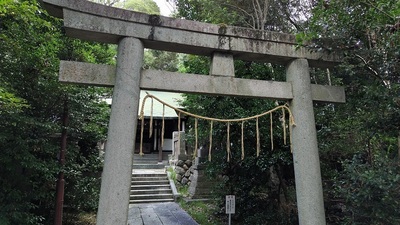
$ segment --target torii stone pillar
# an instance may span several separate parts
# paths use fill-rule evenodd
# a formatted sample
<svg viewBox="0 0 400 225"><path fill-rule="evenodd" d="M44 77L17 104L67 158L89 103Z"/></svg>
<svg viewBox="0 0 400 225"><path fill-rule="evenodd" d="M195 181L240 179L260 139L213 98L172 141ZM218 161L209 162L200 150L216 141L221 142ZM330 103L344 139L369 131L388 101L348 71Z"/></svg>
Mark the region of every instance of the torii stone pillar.
<svg viewBox="0 0 400 225"><path fill-rule="evenodd" d="M135 140L140 94L140 87L139 87L144 48L142 42L137 38L126 37L120 41L118 47L117 64L115 84L113 93L111 113L110 117L104 163L104 167L102 175L100 197L97 219L97 225L109 225L113 224L118 225L127 224L128 211L129 207L129 199L131 183L133 154L135 145Z"/></svg>
<svg viewBox="0 0 400 225"><path fill-rule="evenodd" d="M311 92L311 85L308 61L305 59L296 59L288 64L286 73L287 81L292 83L293 95L294 96L290 104L291 111L295 119L296 125L292 128L291 137L293 148L293 160L295 175L296 192L299 220L299 224L304 225L326 225L325 217L321 177L316 128L313 107L313 102Z"/></svg>

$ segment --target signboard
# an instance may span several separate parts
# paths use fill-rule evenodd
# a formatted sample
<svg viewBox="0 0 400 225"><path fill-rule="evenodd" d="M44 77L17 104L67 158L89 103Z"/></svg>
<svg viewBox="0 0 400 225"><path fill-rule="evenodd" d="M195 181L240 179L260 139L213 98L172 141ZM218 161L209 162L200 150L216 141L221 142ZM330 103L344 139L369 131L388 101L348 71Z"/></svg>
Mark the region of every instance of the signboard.
<svg viewBox="0 0 400 225"><path fill-rule="evenodd" d="M226 198L226 214L235 214L235 195L227 195Z"/></svg>

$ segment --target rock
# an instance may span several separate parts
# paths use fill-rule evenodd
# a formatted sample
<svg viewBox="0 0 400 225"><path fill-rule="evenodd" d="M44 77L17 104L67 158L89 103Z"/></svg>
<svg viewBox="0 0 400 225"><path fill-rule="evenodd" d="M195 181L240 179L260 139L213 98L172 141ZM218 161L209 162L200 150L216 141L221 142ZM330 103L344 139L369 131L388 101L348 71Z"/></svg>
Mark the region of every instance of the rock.
<svg viewBox="0 0 400 225"><path fill-rule="evenodd" d="M176 166L183 167L184 163L184 161L183 160L179 160L176 162Z"/></svg>
<svg viewBox="0 0 400 225"><path fill-rule="evenodd" d="M189 181L185 176L183 179L182 177L181 183L182 185L186 185Z"/></svg>
<svg viewBox="0 0 400 225"><path fill-rule="evenodd" d="M192 161L190 160L186 160L184 163L190 168L192 165Z"/></svg>
<svg viewBox="0 0 400 225"><path fill-rule="evenodd" d="M176 165L175 170L176 174L182 175L181 176L185 174L186 170L184 168L177 166Z"/></svg>
<svg viewBox="0 0 400 225"><path fill-rule="evenodd" d="M182 178L182 175L178 174L176 176L176 180L177 182L181 182Z"/></svg>
<svg viewBox="0 0 400 225"><path fill-rule="evenodd" d="M184 177L188 177L186 178L190 177L191 173L190 170L187 170L184 175Z"/></svg>
<svg viewBox="0 0 400 225"><path fill-rule="evenodd" d="M182 168L186 170L185 171L189 170L189 168L185 163L182 167L184 167Z"/></svg>

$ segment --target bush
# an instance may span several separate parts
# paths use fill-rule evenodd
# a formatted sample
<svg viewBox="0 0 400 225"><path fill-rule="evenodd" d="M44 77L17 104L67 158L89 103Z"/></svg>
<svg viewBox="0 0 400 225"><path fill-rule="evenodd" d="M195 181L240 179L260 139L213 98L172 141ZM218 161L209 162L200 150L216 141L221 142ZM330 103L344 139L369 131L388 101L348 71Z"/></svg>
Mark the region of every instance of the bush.
<svg viewBox="0 0 400 225"><path fill-rule="evenodd" d="M400 168L399 163L395 160L390 158L385 154L375 155L375 161L371 164L367 163L360 155L356 155L352 160L348 160L343 163L344 169L342 174L335 184L335 189L338 198L344 199L345 206L342 209L345 215L343 219L344 224L352 224L356 225L367 224L381 225L388 224L400 224L400 201Z"/></svg>

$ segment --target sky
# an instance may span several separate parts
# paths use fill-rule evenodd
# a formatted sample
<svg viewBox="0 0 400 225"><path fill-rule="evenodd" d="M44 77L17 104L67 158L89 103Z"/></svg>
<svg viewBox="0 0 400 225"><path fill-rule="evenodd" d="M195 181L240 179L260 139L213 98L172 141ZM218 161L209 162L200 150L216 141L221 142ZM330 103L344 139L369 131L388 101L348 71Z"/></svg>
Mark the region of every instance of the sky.
<svg viewBox="0 0 400 225"><path fill-rule="evenodd" d="M173 10L173 8L171 4L172 3L168 3L167 0L154 0L154 2L156 2L160 9L160 11L161 15L165 16L169 16Z"/></svg>

